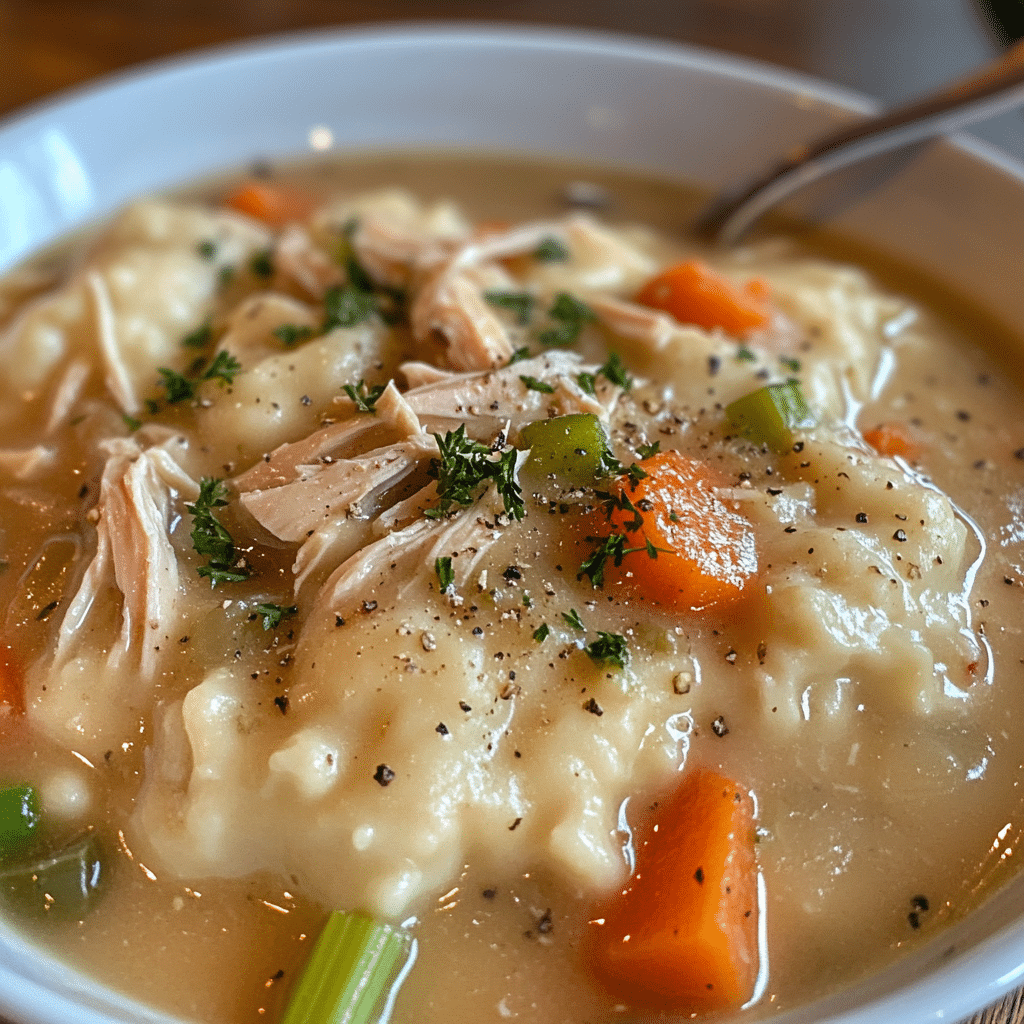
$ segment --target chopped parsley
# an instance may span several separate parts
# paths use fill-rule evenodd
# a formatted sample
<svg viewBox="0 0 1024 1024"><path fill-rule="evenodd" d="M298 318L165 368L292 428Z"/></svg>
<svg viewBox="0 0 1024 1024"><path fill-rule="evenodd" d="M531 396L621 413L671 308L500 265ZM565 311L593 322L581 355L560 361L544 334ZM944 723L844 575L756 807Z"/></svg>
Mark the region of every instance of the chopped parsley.
<svg viewBox="0 0 1024 1024"><path fill-rule="evenodd" d="M166 392L167 401L172 404L193 399L196 393L196 381L168 368L160 367L158 372L162 378L160 382Z"/></svg>
<svg viewBox="0 0 1024 1024"><path fill-rule="evenodd" d="M569 346L576 342L585 324L597 320L596 316L590 307L567 292L562 292L557 294L548 314L552 326L538 333L537 338L544 346Z"/></svg>
<svg viewBox="0 0 1024 1024"><path fill-rule="evenodd" d="M271 603L259 603L254 611L263 618L263 629L267 631L278 627L283 617L296 614L298 610L296 605L285 607Z"/></svg>
<svg viewBox="0 0 1024 1024"><path fill-rule="evenodd" d="M503 501L505 513L518 520L524 518L525 510L521 489L515 478L517 450L513 446L498 452L467 437L464 423L454 431L448 431L444 437L433 434L441 457L430 462L429 475L438 481L437 491L440 499L437 506L424 512L427 517L437 519L443 517L455 506L469 506L475 501L480 487L487 482L493 482Z"/></svg>
<svg viewBox="0 0 1024 1024"><path fill-rule="evenodd" d="M233 383L234 378L241 369L241 365L236 358L225 350L220 350L210 364L201 375L200 380L205 381L217 379L223 384L229 384Z"/></svg>
<svg viewBox="0 0 1024 1024"><path fill-rule="evenodd" d="M269 279L274 275L275 271L273 260L273 255L271 249L267 249L256 252L251 258L249 263L249 267L252 273L257 277L263 279Z"/></svg>
<svg viewBox="0 0 1024 1024"><path fill-rule="evenodd" d="M206 348L212 339L213 332L212 326L209 322L205 322L183 338L181 343L184 347L200 349Z"/></svg>
<svg viewBox="0 0 1024 1024"><path fill-rule="evenodd" d="M228 288L233 281L236 275L236 268L232 265L224 265L219 268L217 281L218 287L222 290Z"/></svg>
<svg viewBox="0 0 1024 1024"><path fill-rule="evenodd" d="M294 324L283 324L272 330L272 335L289 347L297 344L310 338L314 333L312 328L308 326L302 326Z"/></svg>
<svg viewBox="0 0 1024 1024"><path fill-rule="evenodd" d="M637 449L637 454L641 460L647 459L660 452L660 441L656 441L651 444L640 445Z"/></svg>
<svg viewBox="0 0 1024 1024"><path fill-rule="evenodd" d="M735 358L740 361L747 361L749 362L756 361L756 354L748 347L744 345L741 345L736 352Z"/></svg>
<svg viewBox="0 0 1024 1024"><path fill-rule="evenodd" d="M629 659L629 653L628 644L624 636L598 630L598 638L583 648L586 653L594 662L611 664L621 669L625 667Z"/></svg>
<svg viewBox="0 0 1024 1024"><path fill-rule="evenodd" d="M621 358L617 352L611 351L607 360L601 367L598 372L604 376L613 384L627 391L631 389L633 382Z"/></svg>
<svg viewBox="0 0 1024 1024"><path fill-rule="evenodd" d="M794 373L800 372L801 364L798 359L792 357L780 356L779 361L783 366Z"/></svg>
<svg viewBox="0 0 1024 1024"><path fill-rule="evenodd" d="M216 243L212 240L204 239L197 244L196 251L199 256L205 260L211 261L216 257L217 249Z"/></svg>
<svg viewBox="0 0 1024 1024"><path fill-rule="evenodd" d="M142 422L138 419L127 414L122 414L122 419L127 429L130 433L134 433L136 431L142 426Z"/></svg>
<svg viewBox="0 0 1024 1024"><path fill-rule="evenodd" d="M532 315L535 303L535 297L527 292L499 291L484 291L484 299L490 304L511 313L520 326L525 326L529 321Z"/></svg>
<svg viewBox="0 0 1024 1024"><path fill-rule="evenodd" d="M201 357L192 364L186 375L165 367L157 368L161 379L158 383L165 389L167 402L171 404L194 399L200 382L218 379L223 384L231 384L237 374L241 369L241 365L235 357L226 351L220 350L209 364ZM151 400L147 400L147 407L151 414L156 414L159 410L159 406Z"/></svg>
<svg viewBox="0 0 1024 1024"><path fill-rule="evenodd" d="M324 309L325 317L323 327L324 333L338 327L349 328L365 321L377 309L373 293L356 288L352 283L333 286L327 290L324 296Z"/></svg>
<svg viewBox="0 0 1024 1024"><path fill-rule="evenodd" d="M548 394L554 394L555 388L550 384L537 378L527 375L520 375L520 379L527 389Z"/></svg>
<svg viewBox="0 0 1024 1024"><path fill-rule="evenodd" d="M523 346L514 350L507 365L511 366L516 363L530 358L531 354L528 346Z"/></svg>
<svg viewBox="0 0 1024 1024"><path fill-rule="evenodd" d="M562 617L566 624L579 631L584 631L585 627L576 609L572 608L569 612L563 612Z"/></svg>
<svg viewBox="0 0 1024 1024"><path fill-rule="evenodd" d="M544 641L550 633L550 628L546 623L542 623L532 634L534 640L539 643Z"/></svg>
<svg viewBox="0 0 1024 1024"><path fill-rule="evenodd" d="M386 385L377 385L369 388L362 378L355 385L347 384L343 385L343 389L348 397L355 403L357 413L374 413L376 403L386 389Z"/></svg>
<svg viewBox="0 0 1024 1024"><path fill-rule="evenodd" d="M438 557L435 561L435 570L442 594L453 593L455 578L452 563L452 557Z"/></svg>
<svg viewBox="0 0 1024 1024"><path fill-rule="evenodd" d="M570 260L570 252L563 242L554 236L548 236L542 240L532 254L534 259L540 262L564 262Z"/></svg>
<svg viewBox="0 0 1024 1024"><path fill-rule="evenodd" d="M198 575L211 579L211 588L222 582L240 582L250 577L250 570L236 558L234 542L226 528L217 520L213 510L227 505L227 487L223 480L213 478L203 478L200 483L200 492L194 504L185 505L193 517L191 537L195 551L208 559L207 564L197 567Z"/></svg>
<svg viewBox="0 0 1024 1024"><path fill-rule="evenodd" d="M609 355L607 361L593 374L585 371L578 374L575 381L583 391L592 396L596 393L597 376L603 376L613 384L627 391L632 388L633 381L628 372L618 353L613 351Z"/></svg>

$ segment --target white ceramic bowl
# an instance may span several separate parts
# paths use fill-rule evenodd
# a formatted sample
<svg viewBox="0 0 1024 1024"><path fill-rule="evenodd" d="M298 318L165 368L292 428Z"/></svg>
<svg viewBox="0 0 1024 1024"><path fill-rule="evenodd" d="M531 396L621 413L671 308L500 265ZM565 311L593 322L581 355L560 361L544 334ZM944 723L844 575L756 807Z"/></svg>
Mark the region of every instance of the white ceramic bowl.
<svg viewBox="0 0 1024 1024"><path fill-rule="evenodd" d="M872 107L867 100L815 81L747 62L676 46L590 34L510 29L416 27L301 36L223 50L122 75L29 111L0 127L0 272L28 252L144 193L263 157L303 154L329 131L335 149L454 147L557 155L628 166L715 186L738 179L788 147ZM950 281L1024 335L1019 266L1024 232L1024 168L980 144L964 141L935 146L901 178L842 219L843 229ZM859 985L774 1019L776 1024L919 1024L956 1021L1024 981L1024 875L965 920L916 952ZM46 959L25 940L0 925L0 1013L21 1024L170 1024L169 1018L139 1006Z"/></svg>

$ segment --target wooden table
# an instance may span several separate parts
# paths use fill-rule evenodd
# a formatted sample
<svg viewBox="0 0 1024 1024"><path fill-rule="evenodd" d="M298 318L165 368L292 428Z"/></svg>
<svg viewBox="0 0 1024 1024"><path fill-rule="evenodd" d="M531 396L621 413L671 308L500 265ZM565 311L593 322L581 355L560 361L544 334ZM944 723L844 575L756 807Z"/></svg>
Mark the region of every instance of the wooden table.
<svg viewBox="0 0 1024 1024"><path fill-rule="evenodd" d="M828 73L811 56L817 5L807 0L647 0L641 4L610 0L296 0L0 0L0 117L31 101L127 66L176 53L277 32L385 21L422 20L459 20L523 22L639 33L725 50L807 71ZM1024 1024L1024 992L1023 988L970 1020L970 1024ZM942 8L962 17L960 0L929 0L928 14L942 16ZM867 0L858 0L861 11L870 19ZM936 78L949 74L949 68L938 68Z"/></svg>

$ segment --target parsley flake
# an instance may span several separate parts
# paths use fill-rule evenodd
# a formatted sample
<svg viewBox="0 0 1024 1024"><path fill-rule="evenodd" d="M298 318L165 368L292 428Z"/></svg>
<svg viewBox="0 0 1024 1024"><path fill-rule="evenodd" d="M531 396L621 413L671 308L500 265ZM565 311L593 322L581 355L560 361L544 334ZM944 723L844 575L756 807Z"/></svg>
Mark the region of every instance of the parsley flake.
<svg viewBox="0 0 1024 1024"><path fill-rule="evenodd" d="M538 333L537 338L544 346L569 346L576 342L586 323L596 321L597 317L590 307L567 292L562 292L557 294L548 313L552 326Z"/></svg>
<svg viewBox="0 0 1024 1024"><path fill-rule="evenodd" d="M800 371L801 365L799 360L793 357L779 356L779 363L792 372L795 373Z"/></svg>
<svg viewBox="0 0 1024 1024"><path fill-rule="evenodd" d="M233 383L234 378L241 369L241 365L236 358L225 350L220 350L202 374L201 381L218 380L223 384L229 384Z"/></svg>
<svg viewBox="0 0 1024 1024"><path fill-rule="evenodd" d="M489 303L512 314L517 323L521 326L525 326L529 321L533 312L535 301L534 296L527 292L499 291L485 291L483 297Z"/></svg>
<svg viewBox="0 0 1024 1024"><path fill-rule="evenodd" d="M184 347L200 349L207 347L212 338L212 326L208 321L198 327L183 338L181 343Z"/></svg>
<svg viewBox="0 0 1024 1024"><path fill-rule="evenodd" d="M272 331L272 335L289 347L297 344L310 338L314 333L312 328L308 326L302 326L294 324L281 324Z"/></svg>
<svg viewBox="0 0 1024 1024"><path fill-rule="evenodd" d="M263 279L269 279L274 275L275 271L272 250L267 249L256 252L251 258L249 263L249 267L252 273L257 277Z"/></svg>
<svg viewBox="0 0 1024 1024"><path fill-rule="evenodd" d="M534 641L539 643L544 641L550 633L550 628L546 623L542 623L532 634Z"/></svg>
<svg viewBox="0 0 1024 1024"><path fill-rule="evenodd" d="M641 460L647 459L660 452L660 441L656 441L651 444L640 445L637 449L637 454Z"/></svg>
<svg viewBox="0 0 1024 1024"><path fill-rule="evenodd" d="M594 662L611 664L621 669L625 668L629 658L628 644L624 636L598 630L598 638L583 648L586 653Z"/></svg>
<svg viewBox="0 0 1024 1024"><path fill-rule="evenodd" d="M530 358L531 354L528 346L523 346L514 350L507 365L511 366L516 363Z"/></svg>
<svg viewBox="0 0 1024 1024"><path fill-rule="evenodd" d="M585 627L577 610L573 608L568 612L563 612L562 617L566 624L572 628L579 631L584 631Z"/></svg>
<svg viewBox="0 0 1024 1024"><path fill-rule="evenodd" d="M338 327L349 328L367 320L377 307L372 293L358 289L350 283L343 285L337 285L328 289L324 296L324 311L325 317L323 327L324 333Z"/></svg>
<svg viewBox="0 0 1024 1024"><path fill-rule="evenodd" d="M211 579L211 588L221 582L239 582L249 578L250 572L247 567L238 564L233 539L225 527L218 521L213 510L227 505L227 487L223 480L212 478L203 478L200 483L200 492L194 504L185 505L193 517L191 537L195 551L208 559L207 564L197 568L198 575Z"/></svg>
<svg viewBox="0 0 1024 1024"><path fill-rule="evenodd" d="M197 244L196 251L199 256L204 260L211 261L216 257L217 249L216 243L212 240L204 239Z"/></svg>
<svg viewBox="0 0 1024 1024"><path fill-rule="evenodd" d="M157 370L162 379L160 383L165 389L168 403L173 403L194 399L196 391L196 382L169 368L162 367Z"/></svg>
<svg viewBox="0 0 1024 1024"><path fill-rule="evenodd" d="M527 375L520 375L520 379L527 389L542 393L551 394L555 393L555 388L548 383L537 378Z"/></svg>
<svg viewBox="0 0 1024 1024"><path fill-rule="evenodd" d="M356 411L362 413L375 413L375 406L377 401L386 389L386 385L377 385L369 388L362 378L355 385L347 384L343 385L343 390L356 407Z"/></svg>
<svg viewBox="0 0 1024 1024"><path fill-rule="evenodd" d="M272 603L260 603L255 608L255 612L263 618L263 630L267 631L278 627L283 617L296 614L298 610L296 605L285 607Z"/></svg>
<svg viewBox="0 0 1024 1024"><path fill-rule="evenodd" d="M540 262L564 262L569 260L570 253L564 242L553 236L548 236L542 240L532 254L535 259Z"/></svg>
<svg viewBox="0 0 1024 1024"><path fill-rule="evenodd" d="M525 516L525 509L521 489L515 478L517 449L510 447L502 451L495 451L467 437L464 423L454 431L448 431L444 437L433 434L441 457L432 460L428 472L438 483L439 504L434 508L426 510L425 515L435 519L443 517L456 505L466 507L475 502L480 487L487 482L492 482L503 500L505 513L519 521Z"/></svg>
<svg viewBox="0 0 1024 1024"><path fill-rule="evenodd" d="M442 593L447 594L454 592L454 586L455 578L452 563L452 557L438 557L435 561L435 570Z"/></svg>
<svg viewBox="0 0 1024 1024"><path fill-rule="evenodd" d="M757 356L750 348L742 344L736 351L735 358L739 361L745 361L749 362L756 361Z"/></svg>
<svg viewBox="0 0 1024 1024"><path fill-rule="evenodd" d="M618 352L611 351L607 360L601 367L598 372L604 376L613 384L627 391L631 389L633 382Z"/></svg>

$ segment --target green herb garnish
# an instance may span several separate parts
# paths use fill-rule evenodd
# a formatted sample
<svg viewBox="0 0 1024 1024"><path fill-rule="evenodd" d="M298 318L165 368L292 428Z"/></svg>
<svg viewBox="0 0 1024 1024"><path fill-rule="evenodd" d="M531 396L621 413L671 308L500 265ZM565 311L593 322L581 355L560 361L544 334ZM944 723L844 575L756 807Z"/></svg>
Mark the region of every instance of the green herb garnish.
<svg viewBox="0 0 1024 1024"><path fill-rule="evenodd" d="M127 414L122 414L122 419L129 433L133 433L139 429L142 425L142 422L138 419Z"/></svg>
<svg viewBox="0 0 1024 1024"><path fill-rule="evenodd" d="M184 347L200 349L206 348L212 339L213 331L210 323L206 322L198 327L183 338L181 343Z"/></svg>
<svg viewBox="0 0 1024 1024"><path fill-rule="evenodd" d="M544 346L569 346L576 342L586 322L596 321L597 317L588 305L566 292L561 292L556 296L548 315L554 325L538 333L537 338Z"/></svg>
<svg viewBox="0 0 1024 1024"><path fill-rule="evenodd" d="M441 592L446 594L454 591L454 586L455 578L451 557L446 556L435 559L435 572L437 576Z"/></svg>
<svg viewBox="0 0 1024 1024"><path fill-rule="evenodd" d="M289 347L306 340L312 336L314 332L312 327L292 324L283 324L275 328L271 333L275 337Z"/></svg>
<svg viewBox="0 0 1024 1024"><path fill-rule="evenodd" d="M757 356L751 349L746 346L740 346L735 353L735 358L740 361L756 361Z"/></svg>
<svg viewBox="0 0 1024 1024"><path fill-rule="evenodd" d="M347 384L343 385L343 389L348 397L355 403L357 413L374 413L376 403L386 389L386 385L377 385L369 388L362 378L355 385Z"/></svg>
<svg viewBox="0 0 1024 1024"><path fill-rule="evenodd" d="M633 382L618 352L612 351L606 361L601 367L598 372L604 376L613 384L627 391L631 389Z"/></svg>
<svg viewBox="0 0 1024 1024"><path fill-rule="evenodd" d="M660 441L652 442L654 443L641 445L637 449L637 454L641 460L647 459L660 452Z"/></svg>
<svg viewBox="0 0 1024 1024"><path fill-rule="evenodd" d="M217 246L215 242L207 239L208 240L201 240L197 245L196 250L198 255L205 260L211 261L215 258L217 250Z"/></svg>
<svg viewBox="0 0 1024 1024"><path fill-rule="evenodd" d="M350 284L337 285L328 289L324 296L324 307L325 317L323 327L324 332L340 327L349 328L366 321L376 308L376 303L373 294L359 289Z"/></svg>
<svg viewBox="0 0 1024 1024"><path fill-rule="evenodd" d="M588 372L580 372L576 378L576 382L583 391L589 395L594 396L596 393L596 376Z"/></svg>
<svg viewBox="0 0 1024 1024"><path fill-rule="evenodd" d="M220 350L209 365L203 372L200 379L203 381L218 380L223 384L229 384L233 383L234 378L241 369L241 365L235 357L225 350Z"/></svg>
<svg viewBox="0 0 1024 1024"><path fill-rule="evenodd" d="M249 263L249 267L252 273L257 277L263 279L269 279L274 275L275 271L272 250L267 249L256 252L251 258Z"/></svg>
<svg viewBox="0 0 1024 1024"><path fill-rule="evenodd" d="M531 354L528 346L523 346L514 350L507 365L511 366L516 363L530 358Z"/></svg>
<svg viewBox="0 0 1024 1024"><path fill-rule="evenodd" d="M532 634L534 641L539 643L544 641L550 633L550 628L546 623L542 623Z"/></svg>
<svg viewBox="0 0 1024 1024"><path fill-rule="evenodd" d="M579 631L584 631L585 627L576 609L572 608L569 612L563 612L562 617L566 624L572 628Z"/></svg>
<svg viewBox="0 0 1024 1024"><path fill-rule="evenodd" d="M172 404L193 399L195 395L197 382L171 369L162 367L157 370L162 379L160 383L165 389L168 402Z"/></svg>
<svg viewBox="0 0 1024 1024"><path fill-rule="evenodd" d="M203 478L200 483L200 493L194 504L185 505L193 517L191 537L195 551L208 559L208 563L197 568L199 575L210 579L212 588L221 582L240 582L250 577L250 571L246 566L237 564L234 542L226 528L217 520L213 510L227 505L227 486L222 480L214 478Z"/></svg>
<svg viewBox="0 0 1024 1024"><path fill-rule="evenodd" d="M278 627L283 617L296 614L298 610L296 605L285 607L272 603L259 603L254 611L263 618L263 629L267 631Z"/></svg>
<svg viewBox="0 0 1024 1024"><path fill-rule="evenodd" d="M542 393L551 394L555 393L555 388L548 383L528 375L520 375L520 379L527 389Z"/></svg>
<svg viewBox="0 0 1024 1024"><path fill-rule="evenodd" d="M525 507L521 495L521 489L515 479L517 449L511 448L496 452L466 436L464 423L454 431L448 431L444 437L433 434L441 457L430 462L429 475L438 480L439 504L424 513L430 518L441 518L455 506L468 506L475 501L480 486L492 481L503 501L505 513L518 520L525 516Z"/></svg>
<svg viewBox="0 0 1024 1024"><path fill-rule="evenodd" d="M583 649L588 656L597 663L606 663L614 665L621 669L625 667L629 657L628 644L624 636L598 630L598 638Z"/></svg>
<svg viewBox="0 0 1024 1024"><path fill-rule="evenodd" d="M485 291L483 295L485 300L492 305L512 313L517 323L521 326L525 326L529 321L533 312L535 301L534 296L527 292L495 291Z"/></svg>
<svg viewBox="0 0 1024 1024"><path fill-rule="evenodd" d="M542 240L532 254L535 259L541 262L564 262L570 260L570 252L563 242L553 236L548 236Z"/></svg>

